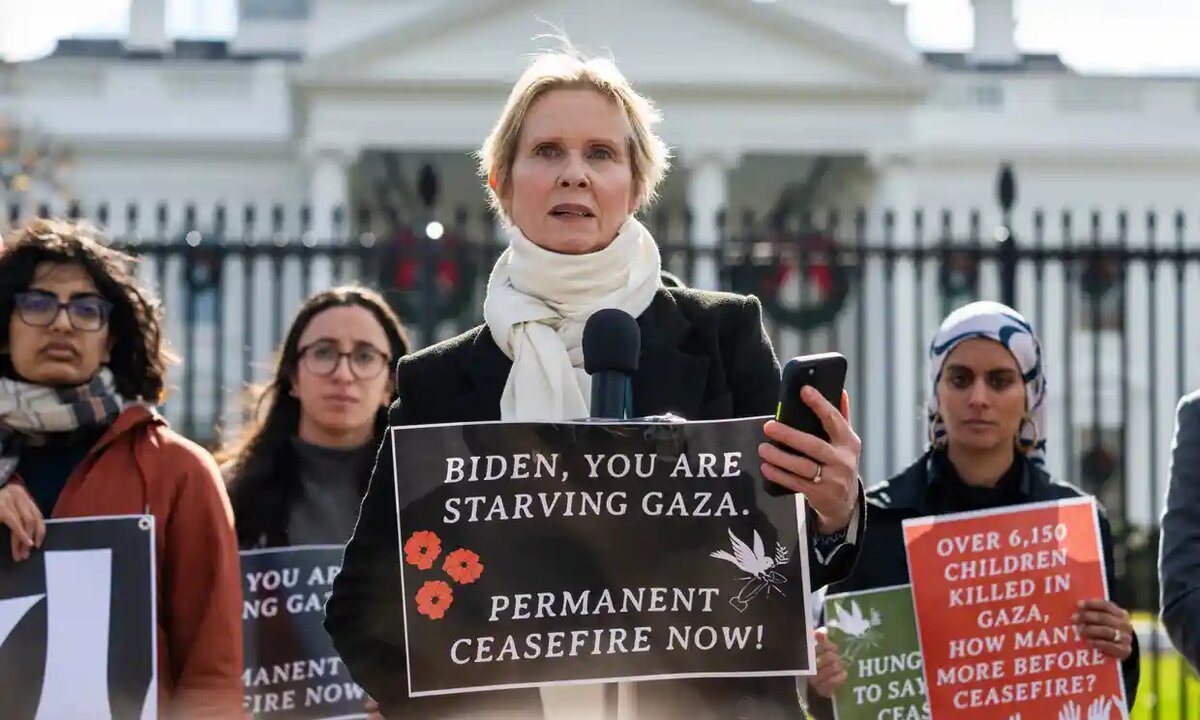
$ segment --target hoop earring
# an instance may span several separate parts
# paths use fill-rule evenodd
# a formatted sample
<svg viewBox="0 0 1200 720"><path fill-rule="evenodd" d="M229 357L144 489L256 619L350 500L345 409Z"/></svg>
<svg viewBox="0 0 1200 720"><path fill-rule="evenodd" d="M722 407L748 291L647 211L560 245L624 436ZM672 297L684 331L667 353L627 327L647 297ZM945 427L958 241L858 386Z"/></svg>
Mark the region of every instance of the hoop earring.
<svg viewBox="0 0 1200 720"><path fill-rule="evenodd" d="M939 412L935 412L928 424L928 437L931 447L936 448L940 447L936 437L935 429L940 424L945 424Z"/></svg>
<svg viewBox="0 0 1200 720"><path fill-rule="evenodd" d="M1022 423L1028 423L1033 429L1033 438L1027 446L1023 447L1022 439L1019 430L1017 438L1017 448L1026 454L1035 451L1040 440L1040 431L1036 422L1030 415L1023 418Z"/></svg>

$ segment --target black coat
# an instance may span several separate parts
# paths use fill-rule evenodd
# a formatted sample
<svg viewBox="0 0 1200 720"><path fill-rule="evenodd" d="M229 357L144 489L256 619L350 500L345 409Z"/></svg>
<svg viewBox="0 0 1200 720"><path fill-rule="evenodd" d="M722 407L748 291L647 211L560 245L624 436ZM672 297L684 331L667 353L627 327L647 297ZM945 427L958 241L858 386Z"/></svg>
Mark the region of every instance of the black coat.
<svg viewBox="0 0 1200 720"><path fill-rule="evenodd" d="M903 520L938 515L930 489L937 481L939 463L928 453L907 469L867 492L867 520L870 530L865 535L856 564L846 578L830 585L825 591L829 594L866 590L910 583L902 525ZM1057 481L1022 456L1017 459L1024 466L1018 490L1019 502L997 505L1046 502L1087 496L1084 492L1069 484ZM1113 588L1115 581L1113 547L1110 525L1102 507L1098 505L1100 535L1108 587ZM1135 634L1132 655L1121 665L1128 705L1133 706L1139 679L1139 648ZM809 689L810 712L819 720L833 717L830 703Z"/></svg>
<svg viewBox="0 0 1200 720"><path fill-rule="evenodd" d="M638 416L672 413L693 421L771 415L777 405L780 382L779 365L762 325L760 306L756 298L679 288L663 288L638 320L642 335L639 369L633 380L634 413ZM436 720L474 711L516 711L520 717L542 718L540 696L536 688L425 698L407 697L403 623L400 611L400 567L392 454L385 443L327 607L326 627L354 679L379 702L385 716ZM403 358L397 368L398 401L391 408L391 424L404 425L500 420L499 400L512 365L483 326ZM713 718L802 718L794 681L790 677L640 682L637 692L639 708L664 708L664 717ZM854 563L854 546L844 546L823 566L810 551L809 566L814 589L845 575Z"/></svg>

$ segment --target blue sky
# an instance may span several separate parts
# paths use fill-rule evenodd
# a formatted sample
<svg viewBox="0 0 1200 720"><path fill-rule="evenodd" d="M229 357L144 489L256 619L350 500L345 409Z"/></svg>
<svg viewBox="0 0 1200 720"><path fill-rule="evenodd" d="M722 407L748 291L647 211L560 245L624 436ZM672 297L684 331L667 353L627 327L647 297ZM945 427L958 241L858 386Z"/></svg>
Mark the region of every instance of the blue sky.
<svg viewBox="0 0 1200 720"><path fill-rule="evenodd" d="M1098 72L1143 73L1200 72L1200 43L1195 39L1200 23L1200 0L1017 0L1019 46L1026 51L1055 51L1080 70ZM0 56L10 60L27 59L48 53L57 37L76 35L121 36L127 31L128 0L0 0ZM910 5L909 35L919 47L930 49L963 50L971 44L970 0L889 0L895 3ZM168 0L168 29L173 35L191 37L228 37L236 27L235 0Z"/></svg>

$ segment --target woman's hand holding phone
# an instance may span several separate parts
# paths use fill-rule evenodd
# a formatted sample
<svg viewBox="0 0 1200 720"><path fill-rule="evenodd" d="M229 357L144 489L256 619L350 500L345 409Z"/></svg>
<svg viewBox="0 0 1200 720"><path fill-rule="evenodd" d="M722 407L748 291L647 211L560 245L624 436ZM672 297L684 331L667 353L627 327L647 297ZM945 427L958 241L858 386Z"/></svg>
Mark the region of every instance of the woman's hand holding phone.
<svg viewBox="0 0 1200 720"><path fill-rule="evenodd" d="M849 397L843 388L846 364L842 355L830 354L793 359L786 365L777 419L765 423L764 430L767 441L760 444L759 451L764 478L781 490L802 493L817 515L817 530L822 534L832 534L848 527L856 509L859 482L858 471L862 444L850 422ZM840 410L826 399L826 395L840 397Z"/></svg>
<svg viewBox="0 0 1200 720"><path fill-rule="evenodd" d="M858 494L858 469L862 443L849 423L849 397L843 390L841 413L815 390L806 387L802 398L817 412L831 440L827 442L774 420L768 421L764 427L765 436L778 445L766 441L759 446L763 475L768 480L786 489L803 494L817 515L819 533L831 534L847 527L852 519Z"/></svg>

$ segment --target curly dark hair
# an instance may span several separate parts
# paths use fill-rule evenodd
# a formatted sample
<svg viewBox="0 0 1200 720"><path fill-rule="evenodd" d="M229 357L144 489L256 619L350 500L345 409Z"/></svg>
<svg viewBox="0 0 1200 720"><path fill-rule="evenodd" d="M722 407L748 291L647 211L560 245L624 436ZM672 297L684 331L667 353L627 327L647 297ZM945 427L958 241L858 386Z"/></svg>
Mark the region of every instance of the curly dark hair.
<svg viewBox="0 0 1200 720"><path fill-rule="evenodd" d="M166 348L163 337L160 305L131 272L137 259L107 246L108 240L100 230L86 223L56 219L36 219L12 234L0 254L0 347L7 347L16 293L28 290L34 281L37 268L44 263L81 266L97 286L99 294L114 305L108 321L112 347L108 364L117 392L127 399L158 403L166 399L166 367L176 359ZM10 356L0 354L0 375L19 380Z"/></svg>
<svg viewBox="0 0 1200 720"><path fill-rule="evenodd" d="M254 544L264 534L271 545L284 544L288 509L300 492L291 440L298 432L301 413L300 401L291 393L300 358L299 340L313 318L331 307L360 306L372 314L388 337L391 367L409 351L409 341L404 326L386 301L375 291L359 286L344 286L323 291L312 296L299 308L282 344L271 381L253 394L251 405L254 421L247 424L242 433L216 455L228 479L228 490L235 517L239 542L245 547ZM382 406L376 415L374 446L380 445L388 423L388 410ZM369 477L356 478L360 497L365 493Z"/></svg>

